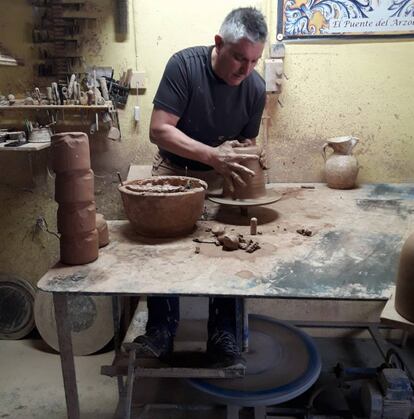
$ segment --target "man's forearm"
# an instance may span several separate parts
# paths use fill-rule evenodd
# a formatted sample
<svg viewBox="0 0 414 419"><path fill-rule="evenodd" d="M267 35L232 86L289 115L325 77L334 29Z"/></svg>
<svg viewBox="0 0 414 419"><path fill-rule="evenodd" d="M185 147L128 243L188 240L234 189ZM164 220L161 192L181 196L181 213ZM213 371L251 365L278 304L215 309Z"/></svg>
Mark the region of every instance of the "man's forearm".
<svg viewBox="0 0 414 419"><path fill-rule="evenodd" d="M162 127L155 129L151 129L150 134L150 138L153 143L165 150L185 158L198 161L207 165L211 165L215 151L213 147L207 145L197 141L184 134L184 133L174 126L165 123Z"/></svg>

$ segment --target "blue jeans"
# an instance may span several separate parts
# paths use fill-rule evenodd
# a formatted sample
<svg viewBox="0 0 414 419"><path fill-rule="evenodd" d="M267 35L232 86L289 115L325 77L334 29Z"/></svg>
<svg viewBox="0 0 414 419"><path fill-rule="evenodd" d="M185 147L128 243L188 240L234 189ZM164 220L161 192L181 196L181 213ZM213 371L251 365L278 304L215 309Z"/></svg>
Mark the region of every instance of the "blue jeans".
<svg viewBox="0 0 414 419"><path fill-rule="evenodd" d="M171 334L175 336L179 321L179 297L147 297L148 313L148 320L146 328L147 332L152 328L158 329L163 327L167 327ZM229 297L215 297L209 299L209 308L208 335L211 336L215 330L224 330L236 335L236 299Z"/></svg>

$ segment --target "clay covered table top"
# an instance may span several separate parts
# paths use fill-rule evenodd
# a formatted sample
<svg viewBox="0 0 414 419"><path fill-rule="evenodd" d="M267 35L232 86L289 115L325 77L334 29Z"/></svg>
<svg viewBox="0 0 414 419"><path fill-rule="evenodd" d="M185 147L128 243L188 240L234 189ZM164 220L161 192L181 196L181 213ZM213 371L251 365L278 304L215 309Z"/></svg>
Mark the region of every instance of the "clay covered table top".
<svg viewBox="0 0 414 419"><path fill-rule="evenodd" d="M248 217L242 216L239 209L210 203L208 220L198 221L198 228L189 236L176 239L146 239L135 234L128 221L109 221L110 244L100 250L99 258L91 264L77 266L57 265L48 271L38 283L40 289L59 293L167 295L226 295L237 296L371 299L388 298L394 285L399 255L403 242L412 231L414 224L414 184L389 184L367 185L351 190L332 190L321 184L272 184L273 191L283 195L279 201L265 207L250 207ZM211 232L205 231L217 224L224 224L227 231L249 237L249 217L258 218L258 236L252 236L262 247L253 253L247 253L243 250L225 251L211 243L195 243L192 239L211 240ZM303 231L311 232L310 236Z"/></svg>

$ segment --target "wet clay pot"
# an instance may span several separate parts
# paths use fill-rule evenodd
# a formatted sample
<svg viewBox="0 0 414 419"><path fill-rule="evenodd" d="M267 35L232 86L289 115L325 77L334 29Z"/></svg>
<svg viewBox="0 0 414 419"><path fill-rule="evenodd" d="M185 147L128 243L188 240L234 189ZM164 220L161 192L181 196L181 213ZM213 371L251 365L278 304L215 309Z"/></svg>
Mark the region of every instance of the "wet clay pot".
<svg viewBox="0 0 414 419"><path fill-rule="evenodd" d="M99 252L99 243L98 232L96 229L84 234L79 234L71 236L62 235L60 238L60 259L62 263L73 265L77 265L89 263L97 259Z"/></svg>
<svg viewBox="0 0 414 419"><path fill-rule="evenodd" d="M359 166L356 158L352 154L352 150L358 142L358 138L348 136L346 137L338 137L329 139L322 147L322 152L325 162L325 178L329 187L335 189L349 189L354 188L359 169ZM334 152L329 156L327 158L326 150L327 148L331 148Z"/></svg>
<svg viewBox="0 0 414 419"><path fill-rule="evenodd" d="M96 211L95 202L85 202L74 204L60 204L57 211L57 224L58 232L65 235L75 235L81 233L87 233L97 228L96 223Z"/></svg>
<svg viewBox="0 0 414 419"><path fill-rule="evenodd" d="M204 181L194 178L179 176L161 176L144 179L128 181L118 187L123 203L126 215L137 233L143 236L161 238L182 236L192 232L197 221L201 217L204 207L205 191L208 185Z"/></svg>
<svg viewBox="0 0 414 419"><path fill-rule="evenodd" d="M109 242L109 234L108 227L107 223L102 214L97 213L96 216L96 227L98 231L99 241L99 248L106 246Z"/></svg>
<svg viewBox="0 0 414 419"><path fill-rule="evenodd" d="M55 200L60 204L86 202L94 201L94 172L90 169L84 172L80 171L63 173L56 175L55 186Z"/></svg>
<svg viewBox="0 0 414 419"><path fill-rule="evenodd" d="M407 239L402 248L399 262L398 275L396 284L395 307L396 311L410 322L414 322L414 232Z"/></svg>
<svg viewBox="0 0 414 419"><path fill-rule="evenodd" d="M262 197L266 195L265 181L264 172L258 160L250 160L252 161L243 162L242 164L254 172L256 176L243 176L243 180L247 183L245 186L234 184L235 189L233 193L230 189L229 184L225 179L223 189L223 197L228 197L234 199L253 199ZM247 147L237 147L232 150L239 154L247 154L260 156L261 150L259 146L251 146Z"/></svg>
<svg viewBox="0 0 414 419"><path fill-rule="evenodd" d="M91 168L90 159L90 152L88 136L84 133L78 132L71 132L67 133L54 134L51 139L52 143L51 142L52 169L57 173L62 173L70 171L80 170L84 171Z"/></svg>

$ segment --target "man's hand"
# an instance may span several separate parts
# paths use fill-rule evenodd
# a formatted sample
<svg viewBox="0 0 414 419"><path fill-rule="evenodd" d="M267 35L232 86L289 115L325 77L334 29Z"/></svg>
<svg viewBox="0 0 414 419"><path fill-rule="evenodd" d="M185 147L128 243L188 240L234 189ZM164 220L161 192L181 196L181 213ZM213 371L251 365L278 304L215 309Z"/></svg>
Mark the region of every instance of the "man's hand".
<svg viewBox="0 0 414 419"><path fill-rule="evenodd" d="M266 157L266 153L264 149L261 149L261 152L259 157L259 161L260 165L263 170L267 170L270 168L267 165Z"/></svg>
<svg viewBox="0 0 414 419"><path fill-rule="evenodd" d="M234 152L234 147L245 147L251 145L251 141L247 140L242 143L236 140L231 141L227 141L214 149L212 160L210 164L217 172L221 174L228 183L231 191L234 191L234 185L246 186L246 183L242 177L253 176L256 174L251 170L242 164L253 160L258 160L260 156L249 154L239 154Z"/></svg>
<svg viewBox="0 0 414 419"><path fill-rule="evenodd" d="M263 148L259 149L261 150L259 157L259 161L260 165L263 170L268 170L269 168L267 165L266 154L265 150ZM252 146L256 145L256 140L254 139L245 139L236 147L245 147Z"/></svg>

